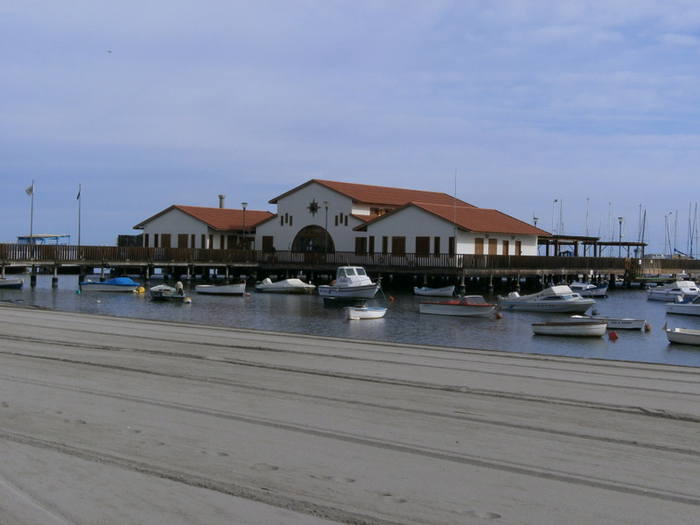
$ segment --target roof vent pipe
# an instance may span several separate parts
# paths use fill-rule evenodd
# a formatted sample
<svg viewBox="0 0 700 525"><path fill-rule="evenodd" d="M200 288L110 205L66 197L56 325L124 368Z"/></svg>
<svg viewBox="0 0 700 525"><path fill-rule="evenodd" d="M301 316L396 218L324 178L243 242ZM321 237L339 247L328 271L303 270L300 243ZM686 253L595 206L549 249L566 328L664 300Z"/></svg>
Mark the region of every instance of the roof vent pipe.
<svg viewBox="0 0 700 525"><path fill-rule="evenodd" d="M220 194L219 197L219 208L223 209L225 206L225 201L226 195Z"/></svg>

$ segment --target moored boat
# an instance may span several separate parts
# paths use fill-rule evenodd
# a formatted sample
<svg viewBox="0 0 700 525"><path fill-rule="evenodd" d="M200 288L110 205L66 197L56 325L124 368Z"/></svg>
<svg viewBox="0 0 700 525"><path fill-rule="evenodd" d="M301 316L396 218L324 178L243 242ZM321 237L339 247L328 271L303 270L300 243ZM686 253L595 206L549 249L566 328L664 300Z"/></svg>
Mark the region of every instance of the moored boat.
<svg viewBox="0 0 700 525"><path fill-rule="evenodd" d="M336 279L329 285L318 285L318 294L325 299L330 298L343 300L366 299L372 299L380 287L380 282L371 280L363 267L355 266L344 266L338 268L336 272Z"/></svg>
<svg viewBox="0 0 700 525"><path fill-rule="evenodd" d="M609 329L641 330L647 328L647 323L646 319L625 318L617 317L610 317L594 314L590 316L584 315L575 315L571 317L572 321L600 320L606 322Z"/></svg>
<svg viewBox="0 0 700 525"><path fill-rule="evenodd" d="M577 320L579 321L546 322L532 323L533 332L538 335L546 335L575 337L600 337L605 334L607 327L607 323L603 320Z"/></svg>
<svg viewBox="0 0 700 525"><path fill-rule="evenodd" d="M574 293L579 293L583 297L607 297L608 284L605 283L598 285L591 283L580 282L576 281L578 282L573 282L568 285Z"/></svg>
<svg viewBox="0 0 700 525"><path fill-rule="evenodd" d="M517 292L511 292L505 297L499 297L498 306L504 310L529 311L540 311L573 313L584 313L595 304L595 300L591 298L582 298L579 293L574 293L567 285L556 285L536 293L522 296Z"/></svg>
<svg viewBox="0 0 700 525"><path fill-rule="evenodd" d="M492 315L497 306L497 304L487 303L482 295L467 295L457 300L434 302L419 302L419 311L423 314L429 314L468 317L487 317Z"/></svg>
<svg viewBox="0 0 700 525"><path fill-rule="evenodd" d="M102 281L97 281L87 280L80 283L80 292L120 292L131 293L138 292L141 285L128 277L118 277Z"/></svg>
<svg viewBox="0 0 700 525"><path fill-rule="evenodd" d="M448 286L439 288L419 287L414 287L414 295L437 297L451 297L454 295L455 285Z"/></svg>
<svg viewBox="0 0 700 525"><path fill-rule="evenodd" d="M668 341L672 343L700 346L700 330L684 328L676 328L670 329L664 326L664 330L666 333Z"/></svg>
<svg viewBox="0 0 700 525"><path fill-rule="evenodd" d="M694 297L700 295L700 290L694 281L683 280L657 287L649 288L647 292L647 298L650 300L656 300L669 302L674 300L680 296L687 298Z"/></svg>
<svg viewBox="0 0 700 525"><path fill-rule="evenodd" d="M274 282L269 277L255 283L255 289L257 292L270 293L295 294L304 294L313 292L317 286L304 282L297 278L286 279Z"/></svg>
<svg viewBox="0 0 700 525"><path fill-rule="evenodd" d="M177 282L175 288L166 284L161 284L150 288L151 299L160 301L179 300L177 299L185 301L186 297L183 286L181 282Z"/></svg>
<svg viewBox="0 0 700 525"><path fill-rule="evenodd" d="M24 282L22 278L6 278L2 277L4 278L0 278L0 289L23 289L23 282Z"/></svg>
<svg viewBox="0 0 700 525"><path fill-rule="evenodd" d="M246 285L246 281L242 280L241 282L233 284L197 284L195 287L195 291L202 294L221 295L241 295L245 294Z"/></svg>
<svg viewBox="0 0 700 525"><path fill-rule="evenodd" d="M387 307L367 306L345 306L344 309L347 318L351 320L366 319L376 319L383 318L387 310Z"/></svg>
<svg viewBox="0 0 700 525"><path fill-rule="evenodd" d="M680 296L678 296L674 302L666 303L666 313L674 314L693 315L700 315L700 295L687 298Z"/></svg>

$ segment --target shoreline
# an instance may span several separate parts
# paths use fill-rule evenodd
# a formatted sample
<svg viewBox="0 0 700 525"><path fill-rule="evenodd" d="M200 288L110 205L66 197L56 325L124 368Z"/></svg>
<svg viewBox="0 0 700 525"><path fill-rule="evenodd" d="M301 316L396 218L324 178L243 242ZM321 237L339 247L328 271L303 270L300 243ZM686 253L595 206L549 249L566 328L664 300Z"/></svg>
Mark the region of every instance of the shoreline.
<svg viewBox="0 0 700 525"><path fill-rule="evenodd" d="M1 450L0 481L6 496L0 496L0 520L4 523L126 522L211 523L464 523L474 519L495 519L500 523L694 523L700 504L700 443L700 380L693 367L367 341L75 313L0 303L0 360Z"/></svg>

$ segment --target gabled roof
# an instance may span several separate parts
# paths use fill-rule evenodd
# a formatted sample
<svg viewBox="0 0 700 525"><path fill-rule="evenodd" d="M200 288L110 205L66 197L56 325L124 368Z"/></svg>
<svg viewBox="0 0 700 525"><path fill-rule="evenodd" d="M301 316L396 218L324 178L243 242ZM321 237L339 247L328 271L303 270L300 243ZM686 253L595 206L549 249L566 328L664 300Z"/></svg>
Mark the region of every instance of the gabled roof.
<svg viewBox="0 0 700 525"><path fill-rule="evenodd" d="M313 179L269 201L270 204L276 204L281 199L313 183L320 184L349 198L356 202L375 205L402 206L410 202L448 205L453 206L456 202L458 206L474 207L467 203L445 193L397 188L362 184Z"/></svg>
<svg viewBox="0 0 700 525"><path fill-rule="evenodd" d="M525 222L505 214L497 210L464 206L416 203L409 203L356 228L364 230L368 225L400 212L409 207L415 207L421 209L446 221L465 231L477 233L496 233L522 235L550 236L550 233L540 229Z"/></svg>
<svg viewBox="0 0 700 525"><path fill-rule="evenodd" d="M179 210L206 224L213 229L221 231L242 231L244 227L243 221L244 213L242 209L234 209L190 206L178 205L174 205L166 209L135 226L134 229L143 229L146 224L163 215L173 210ZM252 229L259 223L273 216L271 212L255 210L245 210L245 229Z"/></svg>

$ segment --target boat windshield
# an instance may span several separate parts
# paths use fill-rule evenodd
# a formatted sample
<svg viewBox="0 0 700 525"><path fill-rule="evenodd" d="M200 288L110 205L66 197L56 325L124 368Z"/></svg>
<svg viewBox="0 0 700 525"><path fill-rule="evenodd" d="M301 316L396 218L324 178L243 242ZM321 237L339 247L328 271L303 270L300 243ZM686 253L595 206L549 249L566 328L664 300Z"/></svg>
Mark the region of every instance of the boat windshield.
<svg viewBox="0 0 700 525"><path fill-rule="evenodd" d="M366 274L364 268L357 268L357 275L361 276L365 276Z"/></svg>
<svg viewBox="0 0 700 525"><path fill-rule="evenodd" d="M355 269L353 268L346 268L345 271L346 276L355 276L356 274Z"/></svg>

